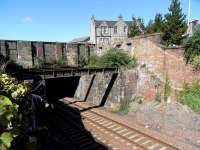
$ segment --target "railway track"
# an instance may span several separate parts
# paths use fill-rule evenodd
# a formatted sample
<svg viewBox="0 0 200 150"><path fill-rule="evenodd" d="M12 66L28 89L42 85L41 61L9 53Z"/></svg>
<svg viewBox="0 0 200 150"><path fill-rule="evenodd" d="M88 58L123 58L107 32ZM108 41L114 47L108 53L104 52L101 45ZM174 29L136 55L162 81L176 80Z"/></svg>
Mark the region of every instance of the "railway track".
<svg viewBox="0 0 200 150"><path fill-rule="evenodd" d="M107 117L93 111L77 104L76 103L71 101L71 100L64 99L63 102L66 106L67 105L77 108L81 113L82 119L83 117L83 122L90 128L92 129L91 132L97 139L99 136L99 140L103 143L112 147L113 149L128 150L138 150L142 149L149 150L174 150L178 149L176 148L172 145L166 143L160 140L143 133L133 128L131 128L110 118ZM112 141L116 141L113 144ZM107 140L106 139L105 141L106 137L108 137ZM109 143L112 143L112 146L111 144L109 145Z"/></svg>
<svg viewBox="0 0 200 150"><path fill-rule="evenodd" d="M45 119L47 122L47 126L51 133L51 137L53 137L55 148L55 149L64 150L68 149L73 150L106 150L110 149L110 148L104 145L99 141L95 140L91 135L84 127L81 122L77 121L81 119L77 118L73 118L78 116L73 116L68 114L72 112L68 109L59 109L62 107L58 104L55 108L47 112L47 116ZM66 116L70 116L71 117L66 117Z"/></svg>

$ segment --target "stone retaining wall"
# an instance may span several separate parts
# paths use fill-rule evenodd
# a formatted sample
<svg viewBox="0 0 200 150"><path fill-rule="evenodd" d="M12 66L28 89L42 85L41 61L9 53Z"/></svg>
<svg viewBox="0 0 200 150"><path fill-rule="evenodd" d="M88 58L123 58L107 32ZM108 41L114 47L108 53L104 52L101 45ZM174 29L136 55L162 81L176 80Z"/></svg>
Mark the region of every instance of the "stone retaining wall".
<svg viewBox="0 0 200 150"><path fill-rule="evenodd" d="M37 64L39 60L48 63L53 63L60 60L60 59L64 59L63 60L67 66L78 66L80 55L82 53L83 53L87 56L89 56L89 54L94 52L94 50L95 46L91 44L87 43L68 43L54 42L34 41L29 41L9 40L0 40L0 54L12 60L13 60L24 67L32 67Z"/></svg>

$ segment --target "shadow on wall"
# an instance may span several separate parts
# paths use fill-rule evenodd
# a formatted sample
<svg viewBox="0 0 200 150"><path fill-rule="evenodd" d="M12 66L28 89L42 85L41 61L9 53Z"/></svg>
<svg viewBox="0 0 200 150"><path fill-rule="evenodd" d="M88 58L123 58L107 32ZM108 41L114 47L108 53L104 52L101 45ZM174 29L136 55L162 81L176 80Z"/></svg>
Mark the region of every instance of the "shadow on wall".
<svg viewBox="0 0 200 150"><path fill-rule="evenodd" d="M103 96L103 97L99 106L102 107L106 104L106 101L110 93L110 91L111 91L114 84L117 78L118 74L119 73L114 73L114 75L113 73L110 81Z"/></svg>
<svg viewBox="0 0 200 150"><path fill-rule="evenodd" d="M74 98L76 92L79 85L80 76L72 76L74 77L59 78L47 79L46 82L46 100L51 103L63 98L68 97ZM106 104L107 100L108 97L117 78L118 77L118 73L113 73L107 87L106 88L102 98L99 105L97 106L102 107ZM93 85L96 75L93 75L88 87L88 88L83 99L83 101L87 101L87 100L92 88L94 88Z"/></svg>
<svg viewBox="0 0 200 150"><path fill-rule="evenodd" d="M72 76L74 77L59 78L47 79L46 82L46 99L48 102L52 102L54 100L63 99L61 98L68 97L74 97L75 92L78 86L80 78L80 76Z"/></svg>

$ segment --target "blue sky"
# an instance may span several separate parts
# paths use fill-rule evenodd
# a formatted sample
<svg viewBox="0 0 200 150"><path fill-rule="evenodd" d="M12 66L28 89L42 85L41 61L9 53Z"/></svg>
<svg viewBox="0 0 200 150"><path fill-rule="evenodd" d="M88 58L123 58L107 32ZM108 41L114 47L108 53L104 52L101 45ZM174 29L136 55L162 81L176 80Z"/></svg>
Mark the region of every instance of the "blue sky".
<svg viewBox="0 0 200 150"><path fill-rule="evenodd" d="M171 2L171 0L0 0L0 39L7 39L30 40L60 41L65 42L77 37L85 36L89 35L90 21L91 16L95 15L96 19L107 19L116 20L119 15L122 14L125 20L131 20L132 15L143 17L146 24L150 18L154 17L157 12L166 13ZM192 7L191 18L200 20L200 15L199 11L200 7L200 0L192 0ZM181 0L183 10L187 15L188 4L188 0Z"/></svg>

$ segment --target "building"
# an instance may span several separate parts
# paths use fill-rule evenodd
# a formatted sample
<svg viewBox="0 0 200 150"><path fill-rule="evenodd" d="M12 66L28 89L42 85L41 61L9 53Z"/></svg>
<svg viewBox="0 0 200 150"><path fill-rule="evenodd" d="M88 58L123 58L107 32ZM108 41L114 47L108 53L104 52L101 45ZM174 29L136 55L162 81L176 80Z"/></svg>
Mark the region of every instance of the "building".
<svg viewBox="0 0 200 150"><path fill-rule="evenodd" d="M90 37L90 41L92 44L101 45L108 45L113 43L116 41L123 40L127 38L128 36L128 28L132 21L124 21L122 16L120 14L117 21L97 20L96 20L94 16L91 19Z"/></svg>
<svg viewBox="0 0 200 150"><path fill-rule="evenodd" d="M190 22L187 30L187 33L189 36L190 37L196 32L199 27L200 30L200 24L198 24L198 20L194 20Z"/></svg>

